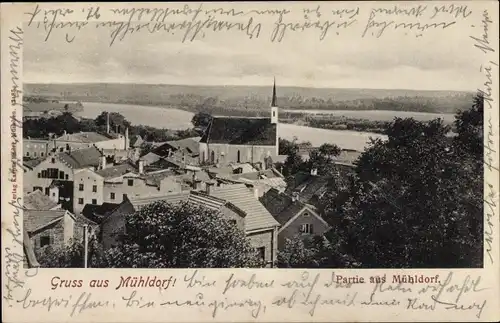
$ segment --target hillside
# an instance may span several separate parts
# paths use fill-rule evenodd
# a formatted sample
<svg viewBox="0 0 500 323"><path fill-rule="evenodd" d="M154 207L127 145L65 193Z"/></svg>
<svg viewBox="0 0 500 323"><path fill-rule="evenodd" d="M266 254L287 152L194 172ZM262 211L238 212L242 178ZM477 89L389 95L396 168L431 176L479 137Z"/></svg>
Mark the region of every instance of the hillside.
<svg viewBox="0 0 500 323"><path fill-rule="evenodd" d="M56 99L87 102L125 103L131 104L173 106L193 111L210 109L223 110L260 110L269 106L271 91L271 86L198 86L174 85L119 84L94 83L90 84L25 84L25 91L27 95L48 97ZM370 110L414 111L425 112L453 113L460 109L468 108L472 99L472 93L453 91L434 91L367 89L334 89L320 88L278 87L278 98L280 107L291 109Z"/></svg>

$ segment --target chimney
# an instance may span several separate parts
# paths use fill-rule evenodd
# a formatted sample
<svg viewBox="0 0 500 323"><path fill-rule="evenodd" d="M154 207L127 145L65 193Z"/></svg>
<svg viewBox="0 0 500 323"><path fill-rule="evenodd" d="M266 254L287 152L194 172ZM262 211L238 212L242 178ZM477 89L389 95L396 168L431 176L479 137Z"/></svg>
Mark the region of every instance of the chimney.
<svg viewBox="0 0 500 323"><path fill-rule="evenodd" d="M257 186L255 186L253 187L254 197L257 199L259 199L259 190Z"/></svg>
<svg viewBox="0 0 500 323"><path fill-rule="evenodd" d="M312 168L310 174L313 176L317 176L317 168Z"/></svg>
<svg viewBox="0 0 500 323"><path fill-rule="evenodd" d="M101 158L101 164L100 162L101 169L105 169L106 167L106 157L107 156L103 155L99 158Z"/></svg>
<svg viewBox="0 0 500 323"><path fill-rule="evenodd" d="M144 172L144 160L139 160L138 163L139 170L139 174L143 174Z"/></svg>
<svg viewBox="0 0 500 323"><path fill-rule="evenodd" d="M206 182L206 194L209 195L210 195L211 191L212 191L212 186L215 184L212 182Z"/></svg>

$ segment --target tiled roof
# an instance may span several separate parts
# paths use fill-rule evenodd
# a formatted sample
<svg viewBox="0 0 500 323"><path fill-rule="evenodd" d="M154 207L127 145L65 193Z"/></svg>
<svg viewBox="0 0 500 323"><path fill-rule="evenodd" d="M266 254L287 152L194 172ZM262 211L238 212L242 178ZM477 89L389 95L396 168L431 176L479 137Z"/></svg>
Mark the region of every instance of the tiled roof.
<svg viewBox="0 0 500 323"><path fill-rule="evenodd" d="M24 206L26 209L39 210L49 210L57 206L59 204L58 203L54 201L48 196L43 193L39 190L35 190L34 192L28 194L24 199Z"/></svg>
<svg viewBox="0 0 500 323"><path fill-rule="evenodd" d="M76 150L69 152L65 152L57 154L57 158L70 167L74 169L82 168L92 166L98 166L100 163L101 152L95 147L88 148Z"/></svg>
<svg viewBox="0 0 500 323"><path fill-rule="evenodd" d="M178 140L168 141L159 147L155 148L153 152L161 156L166 156L170 147L176 150L181 150L183 149L192 156L196 156L199 155L199 142L202 137L194 137L192 138L187 138Z"/></svg>
<svg viewBox="0 0 500 323"><path fill-rule="evenodd" d="M237 207L247 214L245 226L246 231L251 231L261 229L270 228L274 226L278 226L279 224L262 204L254 195L254 193L243 184L236 184L234 185L229 185L222 187L214 187L210 194L211 195L229 202Z"/></svg>
<svg viewBox="0 0 500 323"><path fill-rule="evenodd" d="M120 204L110 203L104 203L101 205L86 204L82 210L82 215L91 220L97 223L101 221L102 217L106 215L108 213L116 209L119 205Z"/></svg>
<svg viewBox="0 0 500 323"><path fill-rule="evenodd" d="M184 191L179 193L174 193L159 195L153 195L142 197L137 198L131 197L129 199L135 210L139 210L142 207L149 204L159 201L164 201L168 203L173 204L179 203L183 201L187 201L189 197L190 191Z"/></svg>
<svg viewBox="0 0 500 323"><path fill-rule="evenodd" d="M70 213L65 210L25 210L23 216L23 220L24 226L29 233L36 230L51 222L62 219L66 213ZM39 219L43 219L43 223L41 226L40 223ZM30 220L36 217L38 221L32 221Z"/></svg>
<svg viewBox="0 0 500 323"><path fill-rule="evenodd" d="M281 193L274 189L270 189L261 199L261 202L280 224L283 225L286 223L301 210L307 205L299 201L294 201L290 196ZM315 207L309 206L313 209Z"/></svg>
<svg viewBox="0 0 500 323"><path fill-rule="evenodd" d="M287 188L285 192L290 195L294 193L298 193L300 201L307 203L315 196L319 194L328 183L330 182L331 178L326 177L322 176L316 176L306 172L300 172L287 179Z"/></svg>
<svg viewBox="0 0 500 323"><path fill-rule="evenodd" d="M23 163L24 166L30 169L32 169L42 162L42 160L36 159L30 159L28 160L24 160Z"/></svg>
<svg viewBox="0 0 500 323"><path fill-rule="evenodd" d="M196 204L213 210L220 210L226 203L226 201L209 195L198 192L196 192L192 191L189 196L188 199L188 203Z"/></svg>
<svg viewBox="0 0 500 323"><path fill-rule="evenodd" d="M56 140L61 141L67 141L83 143L93 143L110 140L111 138L105 135L97 133L98 132L78 132L80 133L66 134L61 136L56 139Z"/></svg>
<svg viewBox="0 0 500 323"><path fill-rule="evenodd" d="M162 158L158 155L152 152L149 152L149 153L139 158L141 159L138 160L142 160L144 161L146 165L152 164L152 163L156 162Z"/></svg>
<svg viewBox="0 0 500 323"><path fill-rule="evenodd" d="M103 169L96 171L95 173L101 176L106 179L107 178L112 178L124 175L125 174L131 172L136 171L136 167L128 163L123 164L107 167Z"/></svg>
<svg viewBox="0 0 500 323"><path fill-rule="evenodd" d="M201 138L200 142L209 144L212 143L238 144L245 145L277 145L276 140L277 128L276 124L272 124L270 118L252 118L230 117L213 117L211 122L202 138Z"/></svg>

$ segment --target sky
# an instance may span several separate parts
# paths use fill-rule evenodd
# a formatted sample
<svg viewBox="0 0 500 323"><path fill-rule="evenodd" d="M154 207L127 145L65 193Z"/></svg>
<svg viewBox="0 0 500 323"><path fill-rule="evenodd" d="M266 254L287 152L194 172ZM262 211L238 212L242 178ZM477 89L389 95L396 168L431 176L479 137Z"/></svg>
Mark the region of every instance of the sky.
<svg viewBox="0 0 500 323"><path fill-rule="evenodd" d="M427 90L475 90L484 78L479 71L482 55L463 28L468 22L459 22L452 28L440 31L431 30L418 37L411 33L404 35L402 31L388 31L380 38L360 36L366 24L366 17L359 16L358 23L348 30L341 30L338 36L332 28L323 41L319 40L320 31L288 32L282 42L278 43L269 41L276 17L263 18L260 38L251 40L241 32L207 32L205 38L181 43L179 34L173 35L164 32L152 33L142 32L134 34L110 46L110 29L97 29L91 24L77 32L69 31L70 37L76 36L72 43L65 42L65 31L54 29L46 42L46 31L35 24L25 27L23 81L30 83L135 83L162 84L219 85L268 85L274 76L280 86L404 89ZM294 19L298 21L300 17L296 15Z"/></svg>

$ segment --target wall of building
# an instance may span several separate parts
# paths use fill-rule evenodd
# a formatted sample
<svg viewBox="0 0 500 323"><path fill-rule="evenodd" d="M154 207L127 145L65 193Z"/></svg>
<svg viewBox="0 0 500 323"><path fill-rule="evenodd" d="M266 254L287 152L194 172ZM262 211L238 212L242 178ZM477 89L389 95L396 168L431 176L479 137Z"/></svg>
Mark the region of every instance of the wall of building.
<svg viewBox="0 0 500 323"><path fill-rule="evenodd" d="M311 211L306 209L301 211L299 216L291 223L286 227L282 229L279 233L278 240L278 247L281 251L284 247L287 239L292 239L298 235L304 239L311 236L317 235L322 235L330 228L323 221L319 220L316 216L312 215ZM313 228L313 234L301 234L300 229L303 224L312 224ZM306 212L310 216L305 216Z"/></svg>
<svg viewBox="0 0 500 323"><path fill-rule="evenodd" d="M64 219L53 224L47 227L43 230L32 235L30 238L33 244L35 250L40 250L41 246L41 238L46 236L50 236L50 246L53 248L59 248L63 247L69 243L74 236L74 229L75 221L67 214ZM30 217L29 219L25 219L25 221L30 221L35 225L31 227L39 227L45 224L46 219L37 217Z"/></svg>
<svg viewBox="0 0 500 323"><path fill-rule="evenodd" d="M24 183L24 187L30 192L32 192L34 187L42 187L42 192L46 193L45 189L49 187L53 180L58 180L73 181L73 170L69 167L54 157L48 157L34 168L32 171L27 171L24 175L23 179ZM43 178L42 175L43 175L42 171L47 171L49 174L48 169L57 169L57 178ZM53 164L52 159L54 162Z"/></svg>
<svg viewBox="0 0 500 323"><path fill-rule="evenodd" d="M74 185L73 189L74 193L73 206L73 213L80 213L83 209L86 204L94 204L99 205L103 203L104 179L93 171L89 169L81 169L74 172ZM83 191L80 190L80 184L83 184ZM94 185L95 187L95 193L94 190Z"/></svg>
<svg viewBox="0 0 500 323"><path fill-rule="evenodd" d="M275 159L276 155L276 146L264 146L256 145L252 146L248 145L213 144L200 143L200 162L212 162L212 151L214 158L214 162L224 165L230 163L239 163L251 162L249 163L264 162L264 157L270 156ZM239 154L239 160L237 159Z"/></svg>
<svg viewBox="0 0 500 323"><path fill-rule="evenodd" d="M48 156L51 151L53 147L53 143L51 141L47 140L25 139L23 139L23 156L31 158L43 158Z"/></svg>
<svg viewBox="0 0 500 323"><path fill-rule="evenodd" d="M129 197L137 197L142 196L163 194L180 192L182 188L181 183L177 182L175 178L170 177L166 177L160 181L160 185L158 186L150 184L147 184L145 180L137 177L124 177L122 181L116 182L104 182L103 191L103 201L110 203L121 203L124 199L124 193ZM111 198L111 193L114 193L114 199ZM129 185L129 180L132 180L132 185Z"/></svg>
<svg viewBox="0 0 500 323"><path fill-rule="evenodd" d="M230 220L234 220L236 225L238 229L244 232L245 226L245 218L238 213L231 209L231 207L224 206L221 210L221 213L224 218Z"/></svg>
<svg viewBox="0 0 500 323"><path fill-rule="evenodd" d="M129 202L125 202L112 212L101 225L100 230L100 239L102 243L104 249L108 249L114 246L118 245L121 234L125 233L126 214L130 214L135 212L133 206Z"/></svg>
<svg viewBox="0 0 500 323"><path fill-rule="evenodd" d="M275 263L277 255L276 232L275 228L270 230L254 233L247 234L247 239L249 239L250 243L253 248L258 248L265 247L265 261L270 264Z"/></svg>

